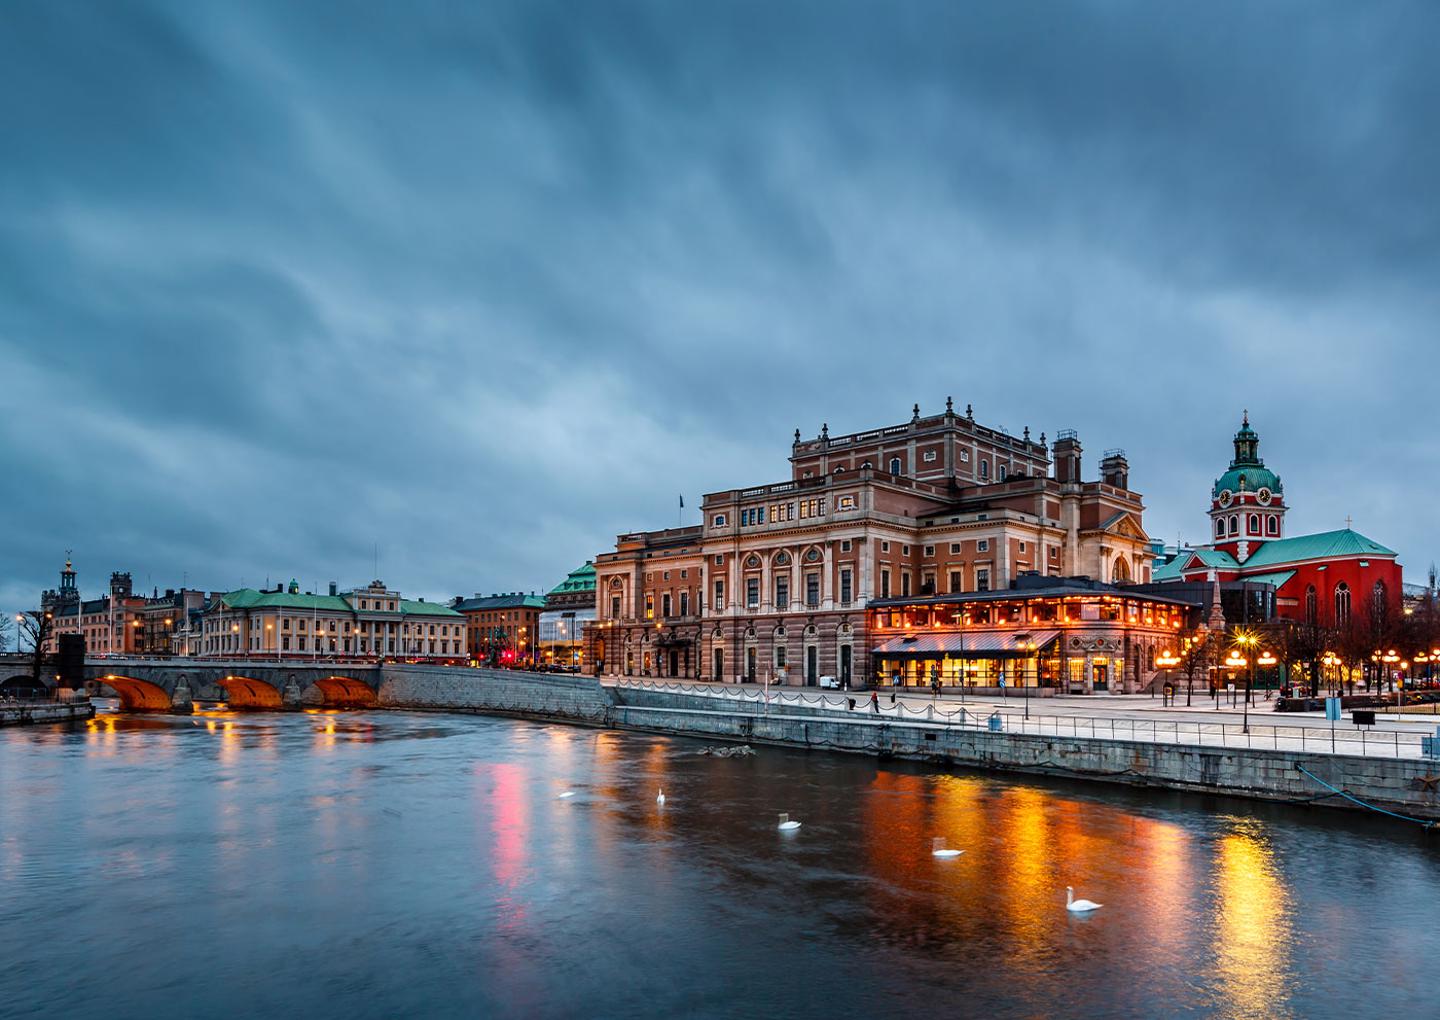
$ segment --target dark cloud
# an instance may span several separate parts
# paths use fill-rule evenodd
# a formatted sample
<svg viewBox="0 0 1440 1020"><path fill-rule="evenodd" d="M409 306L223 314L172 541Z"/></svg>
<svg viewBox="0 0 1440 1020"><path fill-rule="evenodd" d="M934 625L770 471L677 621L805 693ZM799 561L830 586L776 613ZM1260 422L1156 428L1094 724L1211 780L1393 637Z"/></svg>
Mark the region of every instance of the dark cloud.
<svg viewBox="0 0 1440 1020"><path fill-rule="evenodd" d="M1295 530L1355 524L1398 549L1417 577L1432 557L1422 508L1440 496L1428 429L1440 256L1437 13L1433 5L948 4L90 4L33 1L8 5L0 45L0 331L0 604L27 604L72 545L92 590L110 568L218 587L273 578L367 580L375 542L387 581L429 595L548 586L622 529L673 524L676 495L782 478L791 429L865 429L954 397L1011 430L1077 427L1091 450L1125 445L1155 535L1201 537L1207 485L1223 466L1240 408L1251 408L1269 461L1285 476Z"/></svg>

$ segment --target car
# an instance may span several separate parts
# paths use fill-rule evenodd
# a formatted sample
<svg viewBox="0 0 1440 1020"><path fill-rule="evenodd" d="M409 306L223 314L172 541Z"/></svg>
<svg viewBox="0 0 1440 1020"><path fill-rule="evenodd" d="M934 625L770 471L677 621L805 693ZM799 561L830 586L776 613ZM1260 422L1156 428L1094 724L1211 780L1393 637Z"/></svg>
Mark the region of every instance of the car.
<svg viewBox="0 0 1440 1020"><path fill-rule="evenodd" d="M829 689L840 689L840 682L835 676L823 675L819 679L819 687Z"/></svg>

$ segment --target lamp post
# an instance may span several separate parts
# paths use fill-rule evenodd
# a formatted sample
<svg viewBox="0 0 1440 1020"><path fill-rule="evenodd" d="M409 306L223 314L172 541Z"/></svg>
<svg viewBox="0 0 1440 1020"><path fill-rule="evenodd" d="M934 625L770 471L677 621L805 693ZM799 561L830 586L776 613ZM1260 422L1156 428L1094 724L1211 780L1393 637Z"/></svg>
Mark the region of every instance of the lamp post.
<svg viewBox="0 0 1440 1020"><path fill-rule="evenodd" d="M1033 639L1027 639L1024 645L1029 658L1035 658L1035 682L1038 686L1039 674L1039 664L1037 654L1037 646ZM1030 699L1029 685L1025 685L1024 717L1027 721L1030 717L1029 703ZM1023 668L1021 674L1021 680L1024 684Z"/></svg>
<svg viewBox="0 0 1440 1020"><path fill-rule="evenodd" d="M1320 661L1323 668L1337 669L1341 663L1341 659L1331 651L1327 650L1323 654ZM1336 686L1332 683L1332 690Z"/></svg>
<svg viewBox="0 0 1440 1020"><path fill-rule="evenodd" d="M1227 665L1233 664L1239 667L1248 666L1243 723L1243 732L1248 733L1248 710L1254 678L1254 650L1258 642L1258 637L1250 631L1241 631L1236 634L1234 640L1237 647L1250 653L1249 655L1243 655L1238 652L1232 652L1231 658L1227 660Z"/></svg>
<svg viewBox="0 0 1440 1020"><path fill-rule="evenodd" d="M1167 649L1165 649L1157 656L1155 661L1156 665L1166 672L1166 680L1167 686L1169 686L1170 676L1170 671L1182 661ZM1189 704L1189 693L1187 684L1187 708Z"/></svg>

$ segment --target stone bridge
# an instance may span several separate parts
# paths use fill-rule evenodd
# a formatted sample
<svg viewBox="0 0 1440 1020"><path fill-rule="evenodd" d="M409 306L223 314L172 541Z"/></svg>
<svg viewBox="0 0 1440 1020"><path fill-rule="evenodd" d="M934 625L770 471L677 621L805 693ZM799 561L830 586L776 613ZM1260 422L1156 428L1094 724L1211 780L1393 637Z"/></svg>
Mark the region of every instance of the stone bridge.
<svg viewBox="0 0 1440 1020"><path fill-rule="evenodd" d="M494 669L392 663L384 665L289 661L103 658L86 662L87 688L118 696L127 711L189 712L194 701L226 701L234 709L273 710L316 708L383 708L511 714L549 717L601 723L608 717L614 698L595 678Z"/></svg>

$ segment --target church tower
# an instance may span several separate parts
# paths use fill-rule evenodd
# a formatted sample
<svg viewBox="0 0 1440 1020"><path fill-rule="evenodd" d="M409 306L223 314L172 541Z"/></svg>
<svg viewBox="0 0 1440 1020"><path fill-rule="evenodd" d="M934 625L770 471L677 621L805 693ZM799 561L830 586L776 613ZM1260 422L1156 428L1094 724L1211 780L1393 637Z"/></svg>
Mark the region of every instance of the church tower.
<svg viewBox="0 0 1440 1020"><path fill-rule="evenodd" d="M1216 548L1229 553L1242 564L1265 542L1283 537L1285 507L1281 480L1278 475L1266 468L1258 453L1259 437L1249 423L1247 410L1240 429L1234 436L1234 456L1227 471L1216 480L1212 489L1212 502L1210 510L1212 540Z"/></svg>

